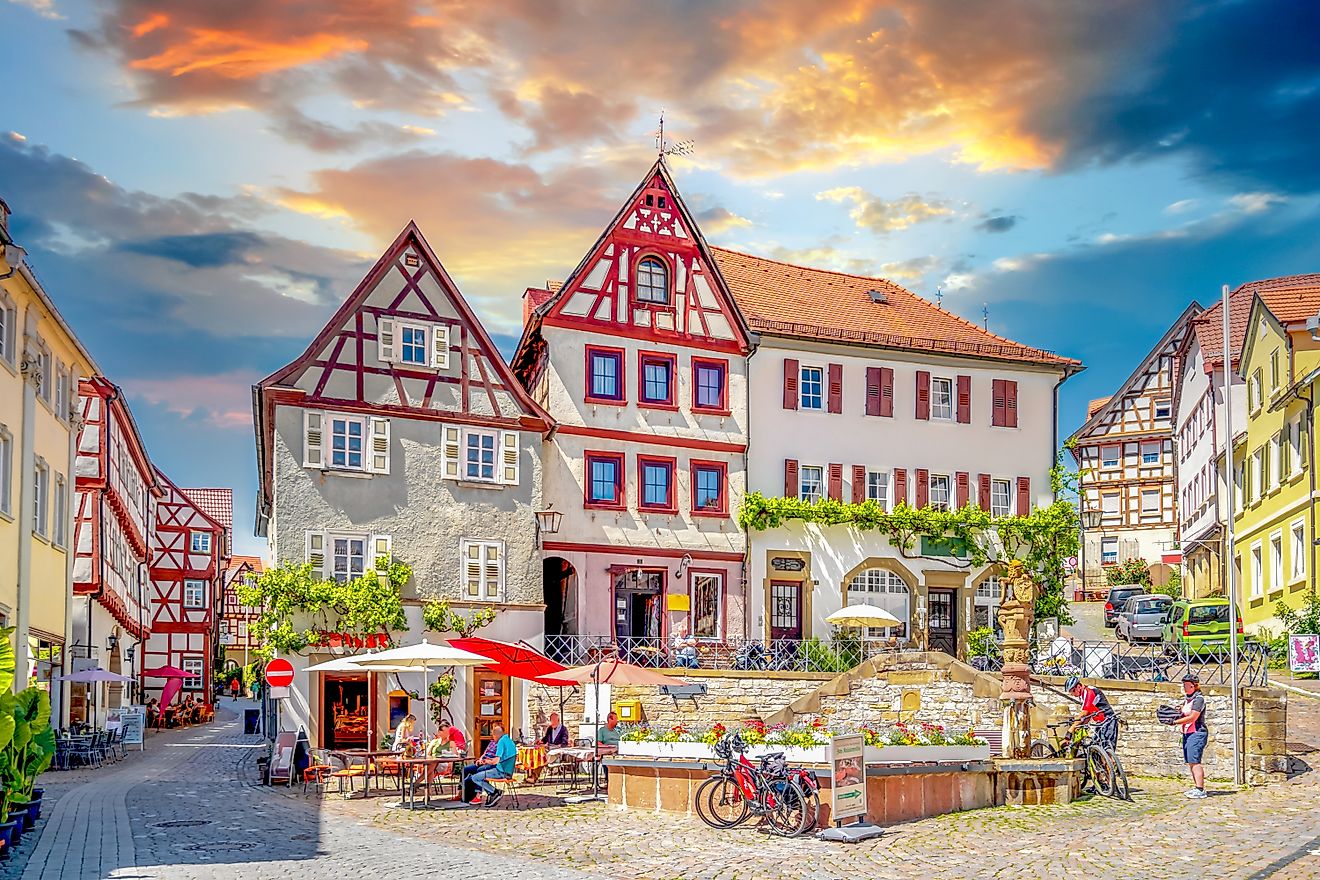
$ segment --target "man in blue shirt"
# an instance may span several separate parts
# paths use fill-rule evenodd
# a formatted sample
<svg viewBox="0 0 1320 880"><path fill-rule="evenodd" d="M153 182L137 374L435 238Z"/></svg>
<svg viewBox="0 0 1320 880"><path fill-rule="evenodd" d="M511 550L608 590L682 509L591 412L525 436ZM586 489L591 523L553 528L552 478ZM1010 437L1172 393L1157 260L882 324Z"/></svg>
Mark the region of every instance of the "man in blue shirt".
<svg viewBox="0 0 1320 880"><path fill-rule="evenodd" d="M476 797L476 789L480 788L485 795L484 805L489 807L497 803L503 795L487 780L512 778L516 761L517 748L512 738L507 735L501 725L497 724L492 727L492 740L476 764L465 766L462 772L462 782L463 802L479 806L484 802Z"/></svg>

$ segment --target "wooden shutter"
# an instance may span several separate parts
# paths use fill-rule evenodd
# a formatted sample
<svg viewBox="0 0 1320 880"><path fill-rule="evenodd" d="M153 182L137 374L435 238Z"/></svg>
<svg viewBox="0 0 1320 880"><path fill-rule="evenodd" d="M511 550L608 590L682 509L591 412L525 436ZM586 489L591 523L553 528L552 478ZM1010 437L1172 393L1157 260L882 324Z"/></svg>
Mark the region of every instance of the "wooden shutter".
<svg viewBox="0 0 1320 880"><path fill-rule="evenodd" d="M969 423L971 419L971 377L966 375L958 375L956 379L956 420L960 423Z"/></svg>
<svg viewBox="0 0 1320 880"><path fill-rule="evenodd" d="M915 487L915 505L918 509L927 507L929 503L929 471L925 469L916 469L914 475Z"/></svg>
<svg viewBox="0 0 1320 880"><path fill-rule="evenodd" d="M899 505L907 502L907 473L906 469L896 468L893 473L894 495L893 503L896 508Z"/></svg>
<svg viewBox="0 0 1320 880"><path fill-rule="evenodd" d="M978 506L983 510L987 512L991 510L991 505L992 477L988 474L980 474L978 478Z"/></svg>
<svg viewBox="0 0 1320 880"><path fill-rule="evenodd" d="M461 474L461 430L456 426L442 425L442 477L448 479L459 479Z"/></svg>
<svg viewBox="0 0 1320 880"><path fill-rule="evenodd" d="M969 503L970 486L969 483L969 473L965 472L957 472L955 481L956 487L956 506L960 509Z"/></svg>
<svg viewBox="0 0 1320 880"><path fill-rule="evenodd" d="M930 373L926 371L916 371L916 394L915 417L919 420L930 420Z"/></svg>
<svg viewBox="0 0 1320 880"><path fill-rule="evenodd" d="M304 410L304 467L315 468L321 468L325 467L324 456L324 413Z"/></svg>
<svg viewBox="0 0 1320 880"><path fill-rule="evenodd" d="M866 370L866 389L865 412L866 416L881 416L882 395L881 380L881 368L869 366Z"/></svg>
<svg viewBox="0 0 1320 880"><path fill-rule="evenodd" d="M396 349L397 325L394 318L378 317L377 326L378 359L386 364L396 361Z"/></svg>
<svg viewBox="0 0 1320 880"><path fill-rule="evenodd" d="M783 361L783 408L797 410L798 404L799 360L786 358Z"/></svg>
<svg viewBox="0 0 1320 880"><path fill-rule="evenodd" d="M389 566L392 560L392 538L388 535L372 535L370 539L371 559L369 568L374 568L380 578L388 578Z"/></svg>
<svg viewBox="0 0 1320 880"><path fill-rule="evenodd" d="M831 463L828 467L828 495L831 499L842 502L843 465Z"/></svg>
<svg viewBox="0 0 1320 880"><path fill-rule="evenodd" d="M519 433L515 431L503 431L500 435L500 447L501 451L499 483L515 486L519 484L520 461Z"/></svg>
<svg viewBox="0 0 1320 880"><path fill-rule="evenodd" d="M843 379L843 369L841 364L830 363L828 367L828 386L827 411L831 413L842 413Z"/></svg>
<svg viewBox="0 0 1320 880"><path fill-rule="evenodd" d="M433 329L433 341L432 366L439 369L448 369L450 356L450 329L448 325L436 325Z"/></svg>
<svg viewBox="0 0 1320 880"><path fill-rule="evenodd" d="M798 498L800 489L798 479L798 461L794 459L786 459L784 466L784 497L789 498Z"/></svg>
<svg viewBox="0 0 1320 880"><path fill-rule="evenodd" d="M391 424L389 419L372 417L369 419L370 445L367 470L373 473L388 474L390 469Z"/></svg>
<svg viewBox="0 0 1320 880"><path fill-rule="evenodd" d="M483 553L481 542L465 542L463 546L465 592L469 599L482 599L482 557Z"/></svg>
<svg viewBox="0 0 1320 880"><path fill-rule="evenodd" d="M1018 382L1004 379L1005 401L1005 425L1009 427L1018 427Z"/></svg>
<svg viewBox="0 0 1320 880"><path fill-rule="evenodd" d="M851 499L853 503L861 503L865 501L867 497L867 471L864 465L854 465L852 468L852 480Z"/></svg>
<svg viewBox="0 0 1320 880"><path fill-rule="evenodd" d="M326 578L325 568L326 560L326 537L324 532L308 531L305 535L305 562L310 563L312 567L312 577L321 580Z"/></svg>
<svg viewBox="0 0 1320 880"><path fill-rule="evenodd" d="M498 601L502 596L504 577L504 561L503 544L499 542L486 542L483 547L483 564L486 592L485 598Z"/></svg>
<svg viewBox="0 0 1320 880"><path fill-rule="evenodd" d="M893 418L894 410L894 373L892 368L880 368L881 399L879 416Z"/></svg>
<svg viewBox="0 0 1320 880"><path fill-rule="evenodd" d="M1006 426L1005 396L1005 380L995 378L992 382L992 426Z"/></svg>
<svg viewBox="0 0 1320 880"><path fill-rule="evenodd" d="M1029 514L1031 510L1030 483L1030 477L1021 476L1017 478L1017 508L1015 513L1020 516L1025 516Z"/></svg>

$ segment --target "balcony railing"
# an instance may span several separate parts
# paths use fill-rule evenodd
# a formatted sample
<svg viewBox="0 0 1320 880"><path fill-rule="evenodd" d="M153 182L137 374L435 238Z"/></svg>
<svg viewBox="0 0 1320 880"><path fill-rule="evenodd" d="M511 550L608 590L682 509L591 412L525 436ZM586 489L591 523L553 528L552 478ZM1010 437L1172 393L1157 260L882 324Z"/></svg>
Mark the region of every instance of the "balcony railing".
<svg viewBox="0 0 1320 880"><path fill-rule="evenodd" d="M847 671L875 654L897 651L910 645L904 640L874 638L838 637L832 640L818 639L778 639L765 641L752 639L727 639L719 641L698 641L695 649L677 650L671 641L654 637L620 637L577 635L545 635L545 654L566 666L586 665L600 659L617 658L635 665L671 669L695 668L719 670L759 670L816 673L833 673Z"/></svg>
<svg viewBox="0 0 1320 880"><path fill-rule="evenodd" d="M1031 669L1034 674L1137 681L1178 682L1189 671L1197 675L1202 684L1225 685L1231 681L1231 664L1228 647L1193 652L1181 645L1137 644L1114 641L1082 641L1061 637L1051 641L1038 643L1032 650ZM1269 648L1262 643L1239 641L1238 684L1245 687L1264 687L1268 685ZM972 659L973 665L997 671L1003 663L1000 656Z"/></svg>

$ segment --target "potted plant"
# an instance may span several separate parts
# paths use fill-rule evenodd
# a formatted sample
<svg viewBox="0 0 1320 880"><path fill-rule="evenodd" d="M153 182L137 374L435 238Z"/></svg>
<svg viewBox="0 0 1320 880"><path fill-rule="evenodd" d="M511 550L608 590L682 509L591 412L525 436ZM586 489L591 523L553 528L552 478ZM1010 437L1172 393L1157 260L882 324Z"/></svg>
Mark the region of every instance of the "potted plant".
<svg viewBox="0 0 1320 880"><path fill-rule="evenodd" d="M0 698L0 713L12 706L9 716L13 721L13 728L0 770L5 776L6 797L11 797L11 815L21 811L24 830L31 828L40 811L40 798L33 798L36 778L48 768L55 753L54 732L50 725L51 707L48 693L37 687L30 687L16 695Z"/></svg>

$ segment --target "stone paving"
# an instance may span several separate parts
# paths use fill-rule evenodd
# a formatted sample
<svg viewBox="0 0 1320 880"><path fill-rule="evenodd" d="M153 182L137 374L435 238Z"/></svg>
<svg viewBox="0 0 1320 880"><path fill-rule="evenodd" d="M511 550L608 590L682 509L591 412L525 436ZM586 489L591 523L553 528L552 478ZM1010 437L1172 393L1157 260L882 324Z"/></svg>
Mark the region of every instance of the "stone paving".
<svg viewBox="0 0 1320 880"><path fill-rule="evenodd" d="M0 869L0 880L127 878L286 880L430 875L495 876L505 880L626 877L641 880L742 880L790 878L1088 878L1268 878L1282 880L1320 876L1320 773L1307 773L1288 783L1240 792L1222 787L1204 802L1184 799L1185 780L1139 779L1134 803L1095 799L1066 806L984 810L893 826L879 840L848 846L767 837L750 828L718 833L691 817L629 812L602 804L564 805L549 789L525 797L524 809L412 812L391 808L397 797L350 801L255 786L255 757L261 753L258 738L242 736L231 708L222 705L220 719L208 727L151 736L147 753L98 771L49 774L44 823ZM1297 695L1291 702L1300 726L1290 740L1320 743L1320 700Z"/></svg>

